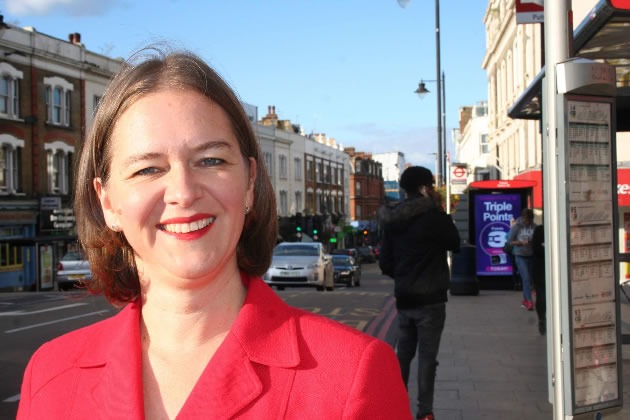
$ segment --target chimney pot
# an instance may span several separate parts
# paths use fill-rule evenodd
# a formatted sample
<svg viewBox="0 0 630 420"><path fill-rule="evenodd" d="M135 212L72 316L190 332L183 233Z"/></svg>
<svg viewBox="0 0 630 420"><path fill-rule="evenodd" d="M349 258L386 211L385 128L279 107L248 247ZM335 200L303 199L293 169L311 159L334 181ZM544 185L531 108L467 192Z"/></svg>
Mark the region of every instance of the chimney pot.
<svg viewBox="0 0 630 420"><path fill-rule="evenodd" d="M74 42L78 44L81 43L81 34L79 33L74 33Z"/></svg>
<svg viewBox="0 0 630 420"><path fill-rule="evenodd" d="M74 43L74 33L70 33L69 35L68 33L68 40L70 43Z"/></svg>
<svg viewBox="0 0 630 420"><path fill-rule="evenodd" d="M274 115L275 113L275 106L272 106L272 111Z"/></svg>

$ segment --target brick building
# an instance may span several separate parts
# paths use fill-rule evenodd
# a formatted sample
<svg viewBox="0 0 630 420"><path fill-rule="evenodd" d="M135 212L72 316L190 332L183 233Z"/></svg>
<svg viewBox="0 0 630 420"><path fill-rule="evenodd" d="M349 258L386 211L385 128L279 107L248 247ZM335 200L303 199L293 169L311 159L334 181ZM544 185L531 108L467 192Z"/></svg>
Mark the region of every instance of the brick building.
<svg viewBox="0 0 630 420"><path fill-rule="evenodd" d="M19 28L2 23L0 42L0 289L23 289L53 287L53 273L57 260L69 249L76 246L76 233L71 198L74 165L94 109L113 73L119 69L121 62L88 51L82 43L78 33L70 34L67 41L39 33L33 28Z"/></svg>
<svg viewBox="0 0 630 420"><path fill-rule="evenodd" d="M384 187L384 183L382 175L382 164L372 159L372 155L368 153L356 152L354 148L345 148L345 152L350 155L351 164L350 183L350 216L353 221L366 222L371 228L376 219L378 208L385 203Z"/></svg>

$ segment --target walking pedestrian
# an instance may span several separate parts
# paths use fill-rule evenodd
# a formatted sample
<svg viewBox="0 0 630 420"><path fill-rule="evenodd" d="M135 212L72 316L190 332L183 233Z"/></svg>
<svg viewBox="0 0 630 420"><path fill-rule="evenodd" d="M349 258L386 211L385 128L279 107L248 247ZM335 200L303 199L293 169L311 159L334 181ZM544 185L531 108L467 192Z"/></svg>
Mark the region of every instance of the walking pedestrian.
<svg viewBox="0 0 630 420"><path fill-rule="evenodd" d="M528 208L524 208L520 216L510 230L508 237L508 242L515 247L513 249L513 254L516 265L522 281L523 295L522 307L528 310L533 310L534 306L531 289L533 269L533 257L534 253L532 243L533 233L536 225L533 221L533 211Z"/></svg>
<svg viewBox="0 0 630 420"><path fill-rule="evenodd" d="M277 236L276 201L256 137L237 96L213 69L193 54L185 52L164 53L158 51L138 63L125 64L109 86L100 103L80 157L75 186L75 209L80 243L87 253L94 276L86 285L92 293L103 293L109 301L125 308L112 317L45 343L32 357L25 371L17 419L81 419L95 417L109 419L410 419L412 415L394 351L387 344L347 326L286 304L259 277L268 270Z"/></svg>
<svg viewBox="0 0 630 420"><path fill-rule="evenodd" d="M379 215L384 225L384 234L379 265L383 273L393 278L395 282L395 294L399 325L399 334L397 346L397 354L404 382L408 385L411 361L418 351L418 376L417 419L434 420L433 407L434 385L438 362L437 357L446 314L447 289L449 285L450 273L447 261L447 250L459 251L460 237L450 216L443 211L440 194L433 188L433 177L430 170L419 166L406 168L400 179L400 185L407 194L407 199L393 209L382 208Z"/></svg>
<svg viewBox="0 0 630 420"><path fill-rule="evenodd" d="M536 299L535 306L538 318L538 327L540 335L545 335L546 331L546 291L545 270L544 225L538 225L534 230L532 242L534 255L533 270L533 283L536 294Z"/></svg>

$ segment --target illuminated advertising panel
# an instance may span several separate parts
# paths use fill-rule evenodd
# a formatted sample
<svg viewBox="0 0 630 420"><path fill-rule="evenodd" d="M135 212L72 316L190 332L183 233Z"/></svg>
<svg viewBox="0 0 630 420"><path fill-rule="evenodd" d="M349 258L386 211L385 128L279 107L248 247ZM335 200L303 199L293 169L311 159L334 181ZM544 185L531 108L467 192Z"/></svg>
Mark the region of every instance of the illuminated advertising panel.
<svg viewBox="0 0 630 420"><path fill-rule="evenodd" d="M475 226L477 275L486 276L512 276L512 258L504 252L503 248L506 242L512 220L520 217L521 207L521 197L517 194L477 194L475 198Z"/></svg>

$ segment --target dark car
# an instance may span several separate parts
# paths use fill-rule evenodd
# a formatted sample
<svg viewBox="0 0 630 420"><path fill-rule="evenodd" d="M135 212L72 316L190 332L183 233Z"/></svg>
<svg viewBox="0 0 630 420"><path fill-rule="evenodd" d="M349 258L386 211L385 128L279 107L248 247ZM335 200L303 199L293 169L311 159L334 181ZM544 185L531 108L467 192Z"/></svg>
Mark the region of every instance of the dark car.
<svg viewBox="0 0 630 420"><path fill-rule="evenodd" d="M363 262L374 263L376 260L375 256L371 247L367 246L363 247L360 247L357 249L359 253L360 259Z"/></svg>
<svg viewBox="0 0 630 420"><path fill-rule="evenodd" d="M356 262L360 263L361 262L359 253L357 249L353 248L347 248L345 249L338 249L331 251L332 256L333 255L345 255L350 256L354 258Z"/></svg>
<svg viewBox="0 0 630 420"><path fill-rule="evenodd" d="M349 287L360 286L360 281L361 273L360 268L354 258L350 256L341 254L332 255L333 266L334 270L334 281L337 283L344 283Z"/></svg>

